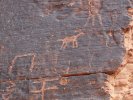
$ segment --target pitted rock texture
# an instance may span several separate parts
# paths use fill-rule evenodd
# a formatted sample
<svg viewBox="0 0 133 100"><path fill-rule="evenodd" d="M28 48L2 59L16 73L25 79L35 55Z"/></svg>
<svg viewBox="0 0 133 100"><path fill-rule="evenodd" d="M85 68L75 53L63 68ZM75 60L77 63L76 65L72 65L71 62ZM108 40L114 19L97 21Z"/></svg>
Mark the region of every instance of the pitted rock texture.
<svg viewBox="0 0 133 100"><path fill-rule="evenodd" d="M132 99L132 88L129 87L132 87L132 78L128 76L128 83L128 89L124 86L127 90L121 93L115 86L122 85L124 84L117 78L121 72L123 68L127 67L127 64L132 63L132 32L132 16L133 0L0 0L0 100L69 100L115 100L123 100L128 97L131 100L128 93L130 92Z"/></svg>

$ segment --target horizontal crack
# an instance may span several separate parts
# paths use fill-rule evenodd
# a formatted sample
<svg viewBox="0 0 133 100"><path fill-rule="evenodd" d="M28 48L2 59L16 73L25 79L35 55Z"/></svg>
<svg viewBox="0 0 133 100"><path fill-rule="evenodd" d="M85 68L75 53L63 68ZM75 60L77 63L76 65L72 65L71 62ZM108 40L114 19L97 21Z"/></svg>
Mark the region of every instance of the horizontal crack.
<svg viewBox="0 0 133 100"><path fill-rule="evenodd" d="M101 73L109 75L113 75L115 78L118 74L124 67L127 63L126 63L122 65L114 72L112 71L103 71L99 72L101 71L97 72L98 71L92 72L85 72L73 74L66 74L60 75L59 73L59 75L54 77L52 76L38 77L18 77L15 79L14 79L0 80L0 84L3 83L14 82L28 80L34 80L47 79L54 78L58 78L58 79L62 77L68 77L81 76L85 76L95 74Z"/></svg>
<svg viewBox="0 0 133 100"><path fill-rule="evenodd" d="M24 81L29 80L34 80L47 79L53 78L52 76L50 77L46 76L48 77L34 77L30 78L26 77L19 77L15 79L1 80L0 79L0 84L3 83L7 83L12 81L13 82L22 81L26 80ZM58 79L62 77L71 77L74 76L72 77L77 76L83 76L95 74L102 73L110 75L114 73L112 72L91 72L89 73L85 72L87 73L83 73L69 74L65 74L54 77L55 78L59 78Z"/></svg>
<svg viewBox="0 0 133 100"><path fill-rule="evenodd" d="M114 73L112 72L92 72L88 73L83 73L71 74L65 74L60 76L65 77L78 76L82 76L95 74L102 73L110 75Z"/></svg>

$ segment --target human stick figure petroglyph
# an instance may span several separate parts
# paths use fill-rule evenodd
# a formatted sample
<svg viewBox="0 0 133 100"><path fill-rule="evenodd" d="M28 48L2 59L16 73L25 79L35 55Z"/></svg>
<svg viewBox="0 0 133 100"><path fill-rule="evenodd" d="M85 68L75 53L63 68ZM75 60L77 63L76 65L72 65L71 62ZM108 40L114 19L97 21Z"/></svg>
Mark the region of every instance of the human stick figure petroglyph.
<svg viewBox="0 0 133 100"><path fill-rule="evenodd" d="M70 43L72 43L72 47L75 48L79 47L78 46L78 44L77 40L80 36L86 34L80 30L82 29L79 29L74 31L79 33L79 34L71 36L68 36L63 39L59 39L58 41L62 41L62 44L61 49L65 49L68 45Z"/></svg>
<svg viewBox="0 0 133 100"><path fill-rule="evenodd" d="M16 61L18 58L31 56L32 57L31 61L31 65L29 70L32 72L33 69L35 64L35 60L36 54L34 53L27 53L29 54L24 54L15 56L11 63L11 66L9 66L9 73L12 73L12 70Z"/></svg>
<svg viewBox="0 0 133 100"><path fill-rule="evenodd" d="M35 90L29 91L34 94L38 94L41 93L42 100L45 100L44 95L45 97L45 91L48 90L55 90L59 88L56 86L51 87L47 88L46 87L46 82L48 82L58 80L57 78L52 78L54 79L43 79L37 80L32 83L37 84L42 84L41 87L41 89L39 90Z"/></svg>
<svg viewBox="0 0 133 100"><path fill-rule="evenodd" d="M93 19L92 20L92 24L94 27L95 20L97 16L98 19L100 24L102 25L102 19L100 14L101 4L101 0L88 0L87 4L88 2L88 13L89 15L86 22L85 26L87 26L89 22L89 20Z"/></svg>
<svg viewBox="0 0 133 100"><path fill-rule="evenodd" d="M102 1L100 0L88 0L87 5L88 3L88 9L87 7L88 12L88 16L89 15L86 22L84 26L87 26L90 20L92 20L92 25L94 26L96 18L97 17L101 26L103 30L103 32L102 32L105 38L106 38L105 42L106 46L108 46L109 38L106 32L104 32L105 29L104 28L101 15L100 12L102 5Z"/></svg>

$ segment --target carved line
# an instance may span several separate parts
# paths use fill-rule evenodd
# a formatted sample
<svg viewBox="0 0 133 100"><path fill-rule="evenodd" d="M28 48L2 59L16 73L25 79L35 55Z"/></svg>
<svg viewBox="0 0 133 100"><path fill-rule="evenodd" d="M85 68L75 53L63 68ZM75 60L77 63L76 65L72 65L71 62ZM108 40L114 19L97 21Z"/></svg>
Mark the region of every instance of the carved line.
<svg viewBox="0 0 133 100"><path fill-rule="evenodd" d="M52 81L59 80L59 78L50 78L52 79L46 78L39 78L37 79L32 79L35 81L33 83L35 84L42 83L42 86L40 90L33 90L29 92L36 94L41 93L42 93L42 100L46 100L44 98L45 92L46 90L57 89L59 88L56 86L51 87L47 88L46 87L46 82ZM9 100L11 95L15 89L14 88L16 85L14 80L12 81L9 80L9 81L5 83L10 83L11 85L7 87L5 91L4 90L1 92L9 92L7 93L2 94L2 99L5 100Z"/></svg>
<svg viewBox="0 0 133 100"><path fill-rule="evenodd" d="M41 79L32 83L35 83L33 84L42 83L42 86L40 90L33 90L29 92L36 94L41 93L42 94L41 98L42 96L42 100L45 100L44 95L45 97L45 91L48 90L55 89L59 89L57 88L59 87L55 86L52 87L46 88L46 82L50 81L54 81L59 79L54 78L56 79Z"/></svg>
<svg viewBox="0 0 133 100"><path fill-rule="evenodd" d="M12 73L12 68L13 70L14 64L15 64L17 59L23 57L25 57L32 56L30 69L28 69L32 72L33 69L35 64L33 63L35 63L35 59L36 55L33 53L29 53L27 54L19 55L15 56L13 60L12 61L11 66L9 66L9 73Z"/></svg>
<svg viewBox="0 0 133 100"><path fill-rule="evenodd" d="M14 88L16 85L14 82L10 81L9 82L11 85L5 88L7 89L3 92L8 92L3 94L2 95L2 99L5 100L9 100L11 95L15 89Z"/></svg>

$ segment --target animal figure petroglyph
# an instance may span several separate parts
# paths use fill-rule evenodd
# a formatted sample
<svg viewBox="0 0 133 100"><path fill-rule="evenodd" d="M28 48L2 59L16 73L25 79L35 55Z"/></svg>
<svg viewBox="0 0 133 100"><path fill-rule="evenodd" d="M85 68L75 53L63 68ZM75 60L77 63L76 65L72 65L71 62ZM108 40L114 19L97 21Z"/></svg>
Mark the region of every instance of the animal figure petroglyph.
<svg viewBox="0 0 133 100"><path fill-rule="evenodd" d="M68 36L63 39L59 39L58 41L62 41L62 44L61 49L65 49L68 45L70 43L72 43L72 47L75 48L79 47L78 46L78 44L77 40L80 36L86 34L80 30L76 30L75 32L79 32L79 34L71 36Z"/></svg>
<svg viewBox="0 0 133 100"><path fill-rule="evenodd" d="M15 63L17 59L23 57L27 57L31 56L32 57L31 61L31 65L29 70L32 72L32 69L33 71L35 60L34 62L36 55L33 53L27 53L29 54L24 54L15 56L13 60L12 61L11 66L9 66L9 73L11 73Z"/></svg>
<svg viewBox="0 0 133 100"><path fill-rule="evenodd" d="M88 0L88 11L89 17L87 19L85 26L88 25L89 20L92 19L92 24L94 27L95 20L97 16L99 20L99 22L102 26L102 19L100 14L101 4L101 0Z"/></svg>

